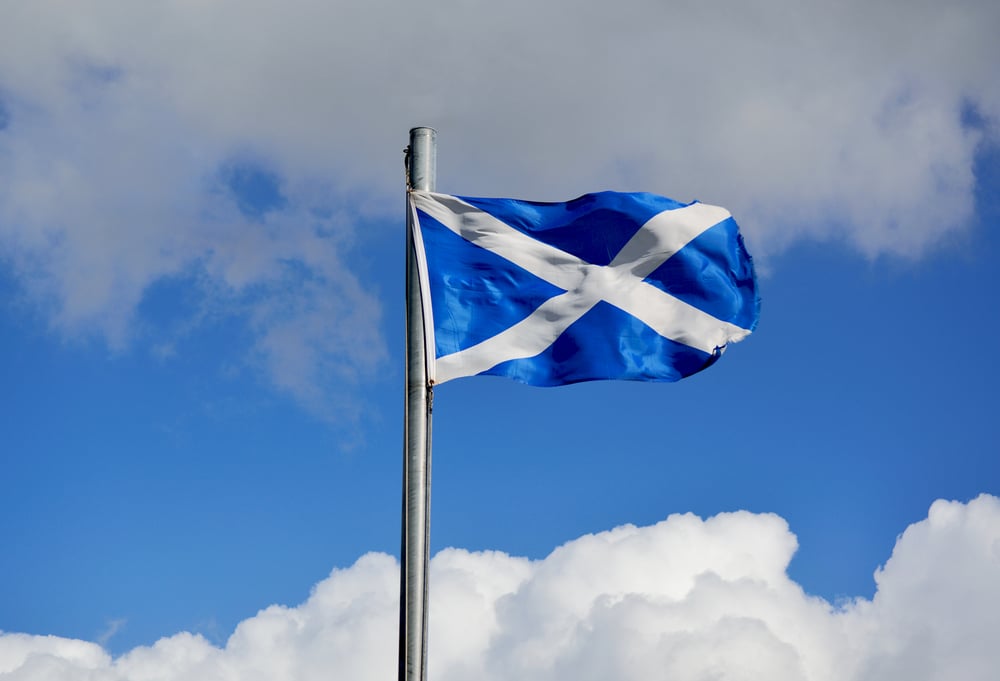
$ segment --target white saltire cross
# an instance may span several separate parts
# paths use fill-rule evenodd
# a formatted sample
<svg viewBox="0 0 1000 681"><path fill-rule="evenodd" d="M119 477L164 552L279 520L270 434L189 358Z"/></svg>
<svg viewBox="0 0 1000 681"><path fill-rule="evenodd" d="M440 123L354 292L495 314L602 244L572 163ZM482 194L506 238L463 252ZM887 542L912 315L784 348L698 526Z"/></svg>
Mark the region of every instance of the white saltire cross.
<svg viewBox="0 0 1000 681"><path fill-rule="evenodd" d="M410 192L413 205L461 237L509 261L566 292L548 299L526 318L498 334L475 345L433 361L433 347L429 347L429 379L439 384L457 377L475 375L505 361L532 357L544 351L571 325L603 300L638 318L662 336L708 353L747 336L750 331L720 320L680 300L643 280L699 234L731 216L726 209L699 203L655 215L640 228L608 265L596 265L528 236L478 208L449 195L424 192ZM422 239L417 237L417 252L422 281L428 282ZM425 327L433 339L429 295L424 293ZM419 222L414 215L414 224L419 231Z"/></svg>

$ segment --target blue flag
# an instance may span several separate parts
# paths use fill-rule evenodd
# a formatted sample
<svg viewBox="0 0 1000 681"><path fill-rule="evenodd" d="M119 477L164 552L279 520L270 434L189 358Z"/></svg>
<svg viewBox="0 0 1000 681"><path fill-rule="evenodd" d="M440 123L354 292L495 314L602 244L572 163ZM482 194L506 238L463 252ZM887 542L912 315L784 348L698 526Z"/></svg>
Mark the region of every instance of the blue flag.
<svg viewBox="0 0 1000 681"><path fill-rule="evenodd" d="M725 209L696 202L685 204L652 194L600 192L563 203L460 197L413 190L410 199L428 349L428 378L436 384L471 375L500 375L541 387L604 379L675 381L714 364L728 344L748 336L758 322L759 302L753 265L734 220Z"/></svg>

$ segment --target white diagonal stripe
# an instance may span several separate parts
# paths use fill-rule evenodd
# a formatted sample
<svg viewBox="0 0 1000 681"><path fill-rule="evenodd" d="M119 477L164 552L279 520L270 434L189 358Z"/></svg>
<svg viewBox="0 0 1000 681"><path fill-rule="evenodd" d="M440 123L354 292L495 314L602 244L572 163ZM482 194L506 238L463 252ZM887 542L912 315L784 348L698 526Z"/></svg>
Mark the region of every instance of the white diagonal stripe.
<svg viewBox="0 0 1000 681"><path fill-rule="evenodd" d="M720 320L642 280L702 232L730 216L726 209L700 204L661 212L645 223L607 266L595 265L526 235L487 213L450 195L413 192L412 197L416 206L458 235L506 259L566 292L547 301L521 322L478 344L437 360L437 382L479 373L495 366L500 361L532 357L545 350L573 323L600 301L604 300L641 320L662 336L708 353L748 335L749 331Z"/></svg>
<svg viewBox="0 0 1000 681"><path fill-rule="evenodd" d="M662 336L709 353L731 342L737 342L749 335L750 331L728 322L720 320L695 307L673 297L648 282L634 279L630 281L623 281L621 287L603 290L602 298L609 303L635 316Z"/></svg>
<svg viewBox="0 0 1000 681"><path fill-rule="evenodd" d="M613 267L628 267L629 271L639 279L643 279L654 271L662 264L707 229L730 217L730 212L723 208L699 203L695 203L686 207L662 212L649 219L622 248L609 265Z"/></svg>
<svg viewBox="0 0 1000 681"><path fill-rule="evenodd" d="M568 292L553 297L546 301L529 316L501 332L473 346L437 359L436 364L436 384L456 378L478 374L498 365L497 357L503 357L503 361L533 357L546 349L568 328L599 302L600 298L588 299L576 292Z"/></svg>
<svg viewBox="0 0 1000 681"><path fill-rule="evenodd" d="M418 209L426 213L459 236L508 260L538 277L564 290L572 290L578 287L580 280L579 268L588 264L575 256L524 234L491 215L452 196L422 192L411 192L414 203Z"/></svg>

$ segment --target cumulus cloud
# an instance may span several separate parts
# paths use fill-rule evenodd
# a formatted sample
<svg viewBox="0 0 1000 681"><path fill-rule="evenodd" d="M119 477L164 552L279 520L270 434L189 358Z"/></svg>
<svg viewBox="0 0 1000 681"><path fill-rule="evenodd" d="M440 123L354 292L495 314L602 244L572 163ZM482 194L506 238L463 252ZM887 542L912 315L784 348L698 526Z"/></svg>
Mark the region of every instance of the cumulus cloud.
<svg viewBox="0 0 1000 681"><path fill-rule="evenodd" d="M891 557L876 573L877 591L872 600L860 599L837 606L805 593L786 573L798 543L783 519L770 514L726 513L704 520L692 515L675 515L651 527L625 526L568 542L538 562L494 552L442 551L432 560L430 677L444 681L467 679L624 679L834 681L993 679L1000 660L994 637L1000 623L1000 498L984 495L967 503L936 501L926 519L909 527L898 539ZM223 648L214 646L201 637L183 632L113 659L98 644L44 636L0 634L0 679L7 681L87 681L311 679L386 679L395 675L398 564L385 554L370 554L318 584L307 601L296 607L271 606L238 626Z"/></svg>
<svg viewBox="0 0 1000 681"><path fill-rule="evenodd" d="M503 4L450 0L425 6L393 0L357 4L218 0L208 3L38 0L7 9L0 30L0 251L4 261L55 328L66 334L98 334L115 347L127 347L141 329L141 304L154 282L179 278L194 284L206 308L234 310L253 333L252 352L276 383L308 403L323 403L324 385L376 370L382 358L379 300L348 263L360 245L353 225L360 219L400 220L401 151L409 125L432 124L440 130L440 187L460 193L562 199L599 188L640 189L723 204L740 217L757 253L773 252L801 238L842 239L866 254L918 255L974 217L976 153L996 140L1000 109L1000 50L992 30L1000 23L1000 5L984 0L867 3L856 0L808 7L784 0L750 4L629 0L623 3L512 0ZM224 180L233 164L274 178L273 202L247 210L246 188ZM173 339L156 338L155 347L170 347Z"/></svg>

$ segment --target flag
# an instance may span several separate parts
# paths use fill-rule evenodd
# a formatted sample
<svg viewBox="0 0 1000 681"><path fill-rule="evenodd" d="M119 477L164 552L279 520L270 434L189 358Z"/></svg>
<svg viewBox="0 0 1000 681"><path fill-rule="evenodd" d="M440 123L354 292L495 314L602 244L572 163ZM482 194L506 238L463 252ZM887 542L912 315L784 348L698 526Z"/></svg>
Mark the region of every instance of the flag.
<svg viewBox="0 0 1000 681"><path fill-rule="evenodd" d="M760 308L753 265L733 217L725 209L696 202L685 204L653 194L606 192L588 194L561 204L502 199L461 197L411 190L409 197L414 243L423 304L429 380L436 384L471 375L503 375L531 385L552 386L601 379L675 381L706 368L717 360L729 344L743 339L755 328Z"/></svg>

